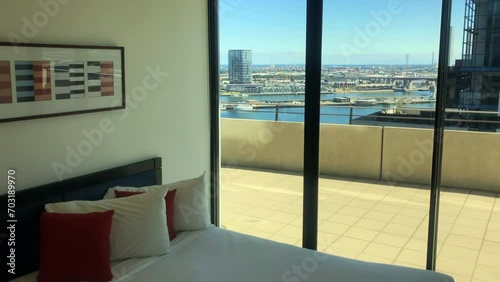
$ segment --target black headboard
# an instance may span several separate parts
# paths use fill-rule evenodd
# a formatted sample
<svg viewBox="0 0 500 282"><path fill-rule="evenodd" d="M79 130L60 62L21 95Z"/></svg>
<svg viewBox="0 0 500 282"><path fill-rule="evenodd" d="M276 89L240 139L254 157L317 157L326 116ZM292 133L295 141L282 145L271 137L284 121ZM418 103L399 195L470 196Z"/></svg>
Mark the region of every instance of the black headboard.
<svg viewBox="0 0 500 282"><path fill-rule="evenodd" d="M8 274L7 281L38 270L39 262L39 225L40 215L44 210L45 204L58 202L78 200L101 200L108 188L116 186L130 186L135 187L162 184L161 158L155 158L89 174L66 180L16 192L16 202L15 213L17 222L15 232L15 275ZM0 245L2 269L5 269L7 257L10 253L10 247L7 240L11 233L7 231L7 195L0 195Z"/></svg>

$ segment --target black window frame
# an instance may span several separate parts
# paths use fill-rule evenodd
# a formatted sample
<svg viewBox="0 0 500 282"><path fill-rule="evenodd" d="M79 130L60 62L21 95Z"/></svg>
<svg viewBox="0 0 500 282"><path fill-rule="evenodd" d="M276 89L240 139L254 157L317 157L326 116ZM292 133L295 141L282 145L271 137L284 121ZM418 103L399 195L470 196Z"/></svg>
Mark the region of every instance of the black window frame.
<svg viewBox="0 0 500 282"><path fill-rule="evenodd" d="M320 98L322 43L323 31L322 27L323 17L323 0L307 0L306 55L306 93L304 147L304 184L303 227L303 248L317 250L318 222L318 201L320 114ZM445 108L447 92L450 37L452 0L442 0L442 5L437 95L433 147L430 207L427 254L427 270L436 271L436 266L439 207L445 121ZM211 179L210 183L211 201L211 212L212 224L220 226L219 202L220 186L220 122L219 99L219 66L220 62L219 47L219 0L207 0L208 16L208 32L210 116L210 153Z"/></svg>

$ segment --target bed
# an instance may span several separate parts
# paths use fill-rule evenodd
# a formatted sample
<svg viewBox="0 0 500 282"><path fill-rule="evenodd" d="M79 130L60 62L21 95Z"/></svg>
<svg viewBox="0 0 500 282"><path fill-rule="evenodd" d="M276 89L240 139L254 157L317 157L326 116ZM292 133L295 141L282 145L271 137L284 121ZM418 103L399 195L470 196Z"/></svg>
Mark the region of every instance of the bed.
<svg viewBox="0 0 500 282"><path fill-rule="evenodd" d="M419 282L452 282L454 278L440 273L395 266L363 262L325 254L234 232L212 226L206 229L179 233L177 238L171 242L169 253L165 255L130 259L112 262L113 281L142 281L153 282L157 281L182 282L191 281L195 282L274 281L292 282L305 281L317 282L322 281L361 281L400 282L404 281ZM18 241L16 275L9 277L13 282L29 282L36 281L38 265L39 239L39 215L43 210L43 206L47 203L77 200L100 200L110 187L121 185L134 186L138 187L157 184L161 184L161 159L157 158L136 163L53 184L18 192L18 214L19 226L17 231Z"/></svg>

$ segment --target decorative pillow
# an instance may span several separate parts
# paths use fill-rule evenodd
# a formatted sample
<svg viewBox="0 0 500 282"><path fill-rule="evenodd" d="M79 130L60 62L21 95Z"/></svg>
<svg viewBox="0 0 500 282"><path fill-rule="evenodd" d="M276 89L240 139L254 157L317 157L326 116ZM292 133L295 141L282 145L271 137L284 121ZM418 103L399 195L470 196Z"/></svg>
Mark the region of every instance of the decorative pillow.
<svg viewBox="0 0 500 282"><path fill-rule="evenodd" d="M174 205L175 195L177 190L170 190L172 191L168 191L165 197L166 210L167 224L169 235L170 240L174 240L175 239L177 235L174 229ZM116 196L116 198L128 197L129 196L136 195L144 193L145 192L141 192L121 191L115 190L114 192Z"/></svg>
<svg viewBox="0 0 500 282"><path fill-rule="evenodd" d="M169 248L169 237L166 223L166 208L164 199L167 191L158 190L150 193L146 193L132 197L95 201L78 201L47 204L45 208L47 212L60 213L81 213L98 212L111 209L115 211L112 225L110 238L111 246L111 261L135 257L144 257L162 255L168 252Z"/></svg>
<svg viewBox="0 0 500 282"><path fill-rule="evenodd" d="M175 197L174 228L176 232L205 229L211 226L209 193L205 184L205 172L202 175L196 178L189 179L168 184L143 187L124 187L118 186L109 189L103 199L111 199L116 197L114 191L144 192L162 190L178 190Z"/></svg>
<svg viewBox="0 0 500 282"><path fill-rule="evenodd" d="M41 217L40 226L41 245L40 250L40 266L37 281L42 282L90 281L110 281L113 277L110 264L110 235L114 210L84 214L74 214L42 213Z"/></svg>

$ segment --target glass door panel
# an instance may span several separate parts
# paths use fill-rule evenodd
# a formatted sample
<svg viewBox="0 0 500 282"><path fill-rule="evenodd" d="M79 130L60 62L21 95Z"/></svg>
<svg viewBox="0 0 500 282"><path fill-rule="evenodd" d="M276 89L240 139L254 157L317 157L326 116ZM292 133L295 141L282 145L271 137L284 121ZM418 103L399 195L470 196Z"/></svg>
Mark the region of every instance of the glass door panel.
<svg viewBox="0 0 500 282"><path fill-rule="evenodd" d="M500 30L496 24L500 16L500 1L467 1L456 1L453 10L453 24L455 28L448 82L448 94L446 98L446 124L443 163L442 187L439 221L439 229L442 234L438 247L437 270L450 274L459 282L466 281L498 281L500 274L500 202L498 198L500 178L498 171L500 163L500 122L499 118L500 64L498 57L500 53Z"/></svg>
<svg viewBox="0 0 500 282"><path fill-rule="evenodd" d="M319 250L332 254L361 260L421 268L425 268L430 194L430 184L438 52L440 35L441 1L387 1L357 0L353 1L325 0L323 41L322 114L320 149L321 169L319 215Z"/></svg>
<svg viewBox="0 0 500 282"><path fill-rule="evenodd" d="M221 227L231 230L297 246L302 246L303 166L305 64L306 16L306 0L290 1L286 0L272 1L257 0L255 1L220 1L220 39L221 61L220 72L221 158L222 162L221 177Z"/></svg>

